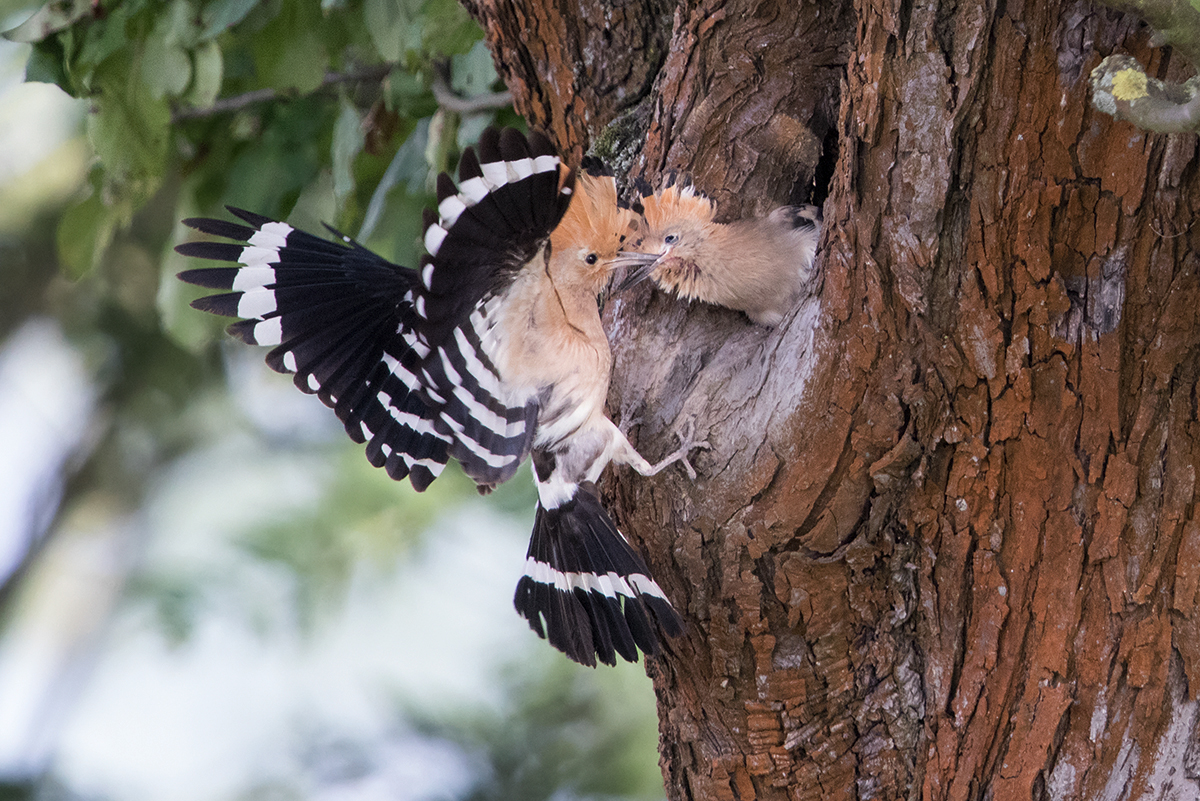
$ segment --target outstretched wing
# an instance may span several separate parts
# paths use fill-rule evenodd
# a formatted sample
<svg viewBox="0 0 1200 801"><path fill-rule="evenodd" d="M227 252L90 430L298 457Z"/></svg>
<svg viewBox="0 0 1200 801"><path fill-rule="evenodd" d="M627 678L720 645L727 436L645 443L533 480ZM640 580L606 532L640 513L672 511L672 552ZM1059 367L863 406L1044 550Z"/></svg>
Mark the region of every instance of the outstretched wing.
<svg viewBox="0 0 1200 801"><path fill-rule="evenodd" d="M179 274L183 281L226 292L194 300L193 307L220 315L245 318L229 327L230 333L250 344L273 346L266 363L279 372L295 373L295 385L333 408L352 440L367 443L367 458L398 481L408 476L414 487L422 491L438 476L447 461L449 437L435 426L436 412L421 395L419 364L428 352L413 328L420 320L412 306L420 285L416 271L390 263L337 232L340 242L322 239L261 215L233 208L228 209L248 225L221 220L197 218L183 221L197 230L237 242L191 242L176 247L182 255L236 263L234 267L192 269Z"/></svg>
<svg viewBox="0 0 1200 801"><path fill-rule="evenodd" d="M445 173L438 177L438 211L427 215L424 239L428 253L420 267L421 287L413 308L421 318L420 333L430 351L422 363L422 378L433 401L440 405L438 428L453 439L450 452L484 491L511 477L532 447L538 411L537 388L511 386L497 367L507 343L493 333L522 271L544 269L548 237L568 208L574 185L574 173L564 166L547 139L536 132L527 138L515 129L486 130L480 140L478 154L468 147L460 161L458 186Z"/></svg>

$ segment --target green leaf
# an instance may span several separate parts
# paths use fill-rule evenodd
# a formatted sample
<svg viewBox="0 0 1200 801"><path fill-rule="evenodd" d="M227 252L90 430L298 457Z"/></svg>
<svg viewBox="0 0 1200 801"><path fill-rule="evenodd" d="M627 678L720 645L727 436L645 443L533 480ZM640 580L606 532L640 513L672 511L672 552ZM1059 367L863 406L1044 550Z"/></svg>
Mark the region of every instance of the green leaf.
<svg viewBox="0 0 1200 801"><path fill-rule="evenodd" d="M385 61L398 62L408 54L417 52L421 46L421 28L416 19L419 9L419 3L411 0L366 0L363 13L370 34L377 50Z"/></svg>
<svg viewBox="0 0 1200 801"><path fill-rule="evenodd" d="M152 96L174 98L183 94L193 82L191 49L199 39L199 30L196 25L194 9L188 0L175 0L166 6L166 12L159 16L146 40L142 61L142 74Z"/></svg>
<svg viewBox="0 0 1200 801"><path fill-rule="evenodd" d="M423 193L428 170L424 154L428 142L430 119L422 119L397 151L370 199L358 237L363 240L370 238L378 227L388 207L388 196L392 189L402 184L408 187L409 194ZM415 216L420 218L420 209Z"/></svg>
<svg viewBox="0 0 1200 801"><path fill-rule="evenodd" d="M147 48L142 61L143 78L150 95L156 99L179 97L192 82L192 62L187 53L182 47L165 45L160 47L151 42Z"/></svg>
<svg viewBox="0 0 1200 801"><path fill-rule="evenodd" d="M171 117L169 105L161 96L155 97L148 86L138 79L141 70L134 69L128 58L109 59L97 73L104 90L97 99L95 112L89 116L87 127L88 137L106 172L106 187L139 206L160 186L163 177L168 149Z"/></svg>
<svg viewBox="0 0 1200 801"><path fill-rule="evenodd" d="M326 166L331 147L329 136L336 118L329 104L320 98L306 98L301 100L276 104L267 116L263 129L254 138L239 147L232 163L226 162L221 168L226 187L220 196L221 201L270 215L287 214L301 192Z"/></svg>
<svg viewBox="0 0 1200 801"><path fill-rule="evenodd" d="M116 226L116 221L111 209L105 207L98 192L93 192L87 199L67 209L59 221L56 234L56 245L60 264L70 278L77 279L92 269L97 263L111 242Z"/></svg>
<svg viewBox="0 0 1200 801"><path fill-rule="evenodd" d="M459 117L458 113L446 112L440 109L432 116L428 134L429 138L425 151L425 156L430 172L429 189L433 188L432 178L438 173L449 169L450 155L456 146Z"/></svg>
<svg viewBox="0 0 1200 801"><path fill-rule="evenodd" d="M334 128L331 155L333 186L333 191L336 202L340 206L345 197L355 189L353 166L354 160L364 145L361 119L353 104L343 96L340 101L340 111Z"/></svg>
<svg viewBox="0 0 1200 801"><path fill-rule="evenodd" d="M203 108L211 106L219 95L222 83L224 62L220 46L215 41L208 41L198 46L192 53L192 83L184 99L192 106Z"/></svg>
<svg viewBox="0 0 1200 801"><path fill-rule="evenodd" d="M282 10L255 38L254 55L258 75L264 84L282 90L291 90L301 94L309 94L320 86L329 66L329 56L324 42L318 33L323 22L316 3L295 1L285 4Z"/></svg>
<svg viewBox="0 0 1200 801"><path fill-rule="evenodd" d="M386 83L388 107L402 116L413 118L423 118L432 115L438 107L430 89L428 81L424 76L402 71L394 71L389 77Z"/></svg>
<svg viewBox="0 0 1200 801"><path fill-rule="evenodd" d="M13 42L30 43L41 42L49 36L70 26L79 20L92 14L92 0L50 0L21 25L2 33L3 37Z"/></svg>
<svg viewBox="0 0 1200 801"><path fill-rule="evenodd" d="M172 0L165 13L159 15L154 26L154 33L161 36L169 42L186 47L190 47L202 40L201 31L196 20L196 10L191 0Z"/></svg>
<svg viewBox="0 0 1200 801"><path fill-rule="evenodd" d="M403 185L398 185L388 194L385 210L376 228L376 234L363 243L375 252L386 254L394 263L416 266L424 254L422 216L424 210L436 203L436 197L422 192L416 195L407 193Z"/></svg>
<svg viewBox="0 0 1200 801"><path fill-rule="evenodd" d="M26 66L25 81L30 82L42 82L56 84L69 94L73 94L69 77L65 70L62 49L55 40L51 39L34 44Z"/></svg>
<svg viewBox="0 0 1200 801"><path fill-rule="evenodd" d="M130 37L127 32L127 25L136 10L133 4L124 4L116 7L102 19L96 21L84 30L78 54L71 68L77 73L89 73L112 56L119 55L128 59L131 46ZM85 77L81 83L89 83Z"/></svg>
<svg viewBox="0 0 1200 801"><path fill-rule="evenodd" d="M147 42L141 63L142 78L149 93L155 99L177 97L185 91L192 81L192 63L186 51L181 47L159 38L152 38Z"/></svg>
<svg viewBox="0 0 1200 801"><path fill-rule="evenodd" d="M76 56L66 65L76 83L86 91L95 91L94 79L97 68L115 56L128 69L127 61L142 50L142 40L130 32L132 20L138 11L138 2L127 2L114 8L103 19L99 19L80 30L75 28L62 32L62 37L79 31L79 45ZM72 52L69 46L67 52Z"/></svg>
<svg viewBox="0 0 1200 801"><path fill-rule="evenodd" d="M421 9L422 24L421 29L424 52L449 55L469 52L470 48L483 36L479 26L456 0L426 0Z"/></svg>
<svg viewBox="0 0 1200 801"><path fill-rule="evenodd" d="M471 97L490 92L498 77L491 54L484 41L478 40L466 54L454 55L451 59L451 86L459 95Z"/></svg>
<svg viewBox="0 0 1200 801"><path fill-rule="evenodd" d="M333 177L329 169L319 171L316 177L304 186L287 217L288 222L303 230L324 232L323 223L337 219L338 209L334 197Z"/></svg>
<svg viewBox="0 0 1200 801"><path fill-rule="evenodd" d="M206 4L201 14L201 23L202 27L201 38L206 39L211 39L242 21L257 4L260 0L212 0Z"/></svg>

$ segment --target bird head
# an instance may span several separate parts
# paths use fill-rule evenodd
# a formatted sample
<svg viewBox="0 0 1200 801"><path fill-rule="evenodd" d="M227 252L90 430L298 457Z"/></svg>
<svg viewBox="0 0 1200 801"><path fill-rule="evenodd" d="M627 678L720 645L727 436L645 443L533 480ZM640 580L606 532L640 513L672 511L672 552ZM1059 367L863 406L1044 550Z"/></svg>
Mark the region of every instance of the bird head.
<svg viewBox="0 0 1200 801"><path fill-rule="evenodd" d="M595 176L584 173L579 176L574 188L574 197L566 213L551 235L550 274L556 282L582 286L594 294L599 294L617 267L639 267L654 261L655 256L641 253L623 253L621 249L629 245L638 232L639 220L635 212L619 205L615 181L612 176Z"/></svg>
<svg viewBox="0 0 1200 801"><path fill-rule="evenodd" d="M694 278L706 244L719 226L714 222L715 210L713 202L690 185L673 184L643 198L645 230L637 250L655 256L655 261L633 271L622 284L622 290L651 277L661 286L688 294L688 283Z"/></svg>

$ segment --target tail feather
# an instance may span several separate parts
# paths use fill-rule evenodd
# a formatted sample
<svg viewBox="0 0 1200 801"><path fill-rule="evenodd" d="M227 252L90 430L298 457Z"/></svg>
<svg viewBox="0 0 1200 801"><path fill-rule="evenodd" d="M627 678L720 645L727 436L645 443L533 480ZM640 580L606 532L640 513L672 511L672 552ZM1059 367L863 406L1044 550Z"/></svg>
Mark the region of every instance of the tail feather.
<svg viewBox="0 0 1200 801"><path fill-rule="evenodd" d="M644 562L625 540L606 513L590 484L581 484L571 499L550 510L539 504L526 563L526 575L519 581L514 601L517 611L527 619L532 629L573 660L592 667L599 661L612 666L618 654L627 661L636 661L639 649L650 656L661 652L657 628L674 637L683 631L682 621L659 586L651 578Z"/></svg>
<svg viewBox="0 0 1200 801"><path fill-rule="evenodd" d="M603 616L603 621L595 613L591 618L594 640L602 641L609 656L606 661L602 654L601 661L611 664L613 660L611 654L614 649L627 661L637 661L638 642L655 642L656 638L638 603L626 603L624 610L618 599L618 587L607 574L598 579L604 595L588 592L586 596ZM582 541L585 562L594 566L619 564L625 555L622 551L629 547L618 531L618 537L599 537ZM631 614L635 625L629 625Z"/></svg>

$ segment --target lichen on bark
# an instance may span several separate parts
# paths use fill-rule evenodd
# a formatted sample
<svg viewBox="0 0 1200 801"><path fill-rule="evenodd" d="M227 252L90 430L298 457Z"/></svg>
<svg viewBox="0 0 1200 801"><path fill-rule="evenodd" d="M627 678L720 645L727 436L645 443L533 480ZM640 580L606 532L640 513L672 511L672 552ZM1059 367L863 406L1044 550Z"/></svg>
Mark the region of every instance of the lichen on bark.
<svg viewBox="0 0 1200 801"><path fill-rule="evenodd" d="M1091 79L1094 105L1097 109L1118 119L1130 121L1141 128L1161 133L1180 133L1200 130L1200 79L1194 77L1182 83L1169 83L1147 76L1144 69L1136 59L1121 55L1106 57L1092 72Z"/></svg>
<svg viewBox="0 0 1200 801"><path fill-rule="evenodd" d="M1126 120L1146 130L1163 133L1200 131L1200 83L1196 77L1181 81L1168 81L1149 76L1138 60L1124 54L1115 54L1104 59L1092 71L1093 104L1097 109L1118 119ZM1188 0L1101 0L1106 6L1137 15L1149 24L1153 32L1151 43L1157 47L1168 45L1190 63L1193 75L1200 66L1200 8Z"/></svg>

